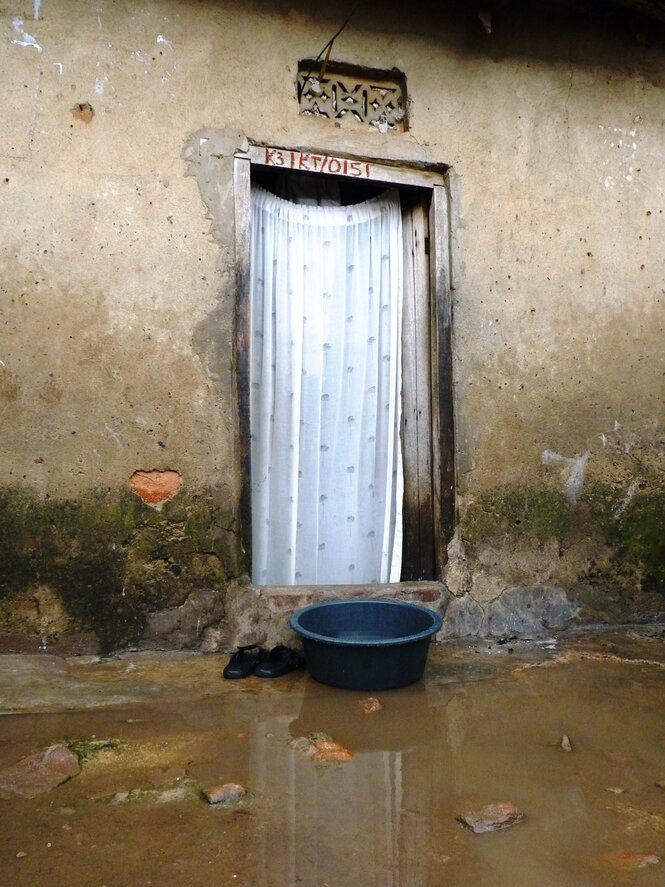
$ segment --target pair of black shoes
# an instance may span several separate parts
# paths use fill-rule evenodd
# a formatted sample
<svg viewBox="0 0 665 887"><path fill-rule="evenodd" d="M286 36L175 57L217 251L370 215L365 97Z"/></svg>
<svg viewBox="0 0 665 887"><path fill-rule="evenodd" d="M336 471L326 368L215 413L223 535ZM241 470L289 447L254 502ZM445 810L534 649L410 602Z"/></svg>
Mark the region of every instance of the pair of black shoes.
<svg viewBox="0 0 665 887"><path fill-rule="evenodd" d="M271 678L278 677L294 670L304 667L305 659L303 654L283 645L279 645L268 651L258 645L254 644L240 647L232 655L223 672L223 677L231 679L245 678L252 674L260 677Z"/></svg>

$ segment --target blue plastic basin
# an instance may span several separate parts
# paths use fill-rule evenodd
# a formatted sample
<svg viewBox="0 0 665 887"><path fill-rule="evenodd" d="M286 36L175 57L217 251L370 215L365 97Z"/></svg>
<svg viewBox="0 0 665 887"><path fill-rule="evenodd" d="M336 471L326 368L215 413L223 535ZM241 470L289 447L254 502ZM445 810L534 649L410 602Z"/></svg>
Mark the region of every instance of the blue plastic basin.
<svg viewBox="0 0 665 887"><path fill-rule="evenodd" d="M296 611L290 619L291 627L301 636L308 669L313 678L325 684L346 689L369 690L385 690L407 685L419 680L423 675L431 638L441 627L443 621L437 613L422 606L401 601L352 599L341 601L331 601L315 604Z"/></svg>

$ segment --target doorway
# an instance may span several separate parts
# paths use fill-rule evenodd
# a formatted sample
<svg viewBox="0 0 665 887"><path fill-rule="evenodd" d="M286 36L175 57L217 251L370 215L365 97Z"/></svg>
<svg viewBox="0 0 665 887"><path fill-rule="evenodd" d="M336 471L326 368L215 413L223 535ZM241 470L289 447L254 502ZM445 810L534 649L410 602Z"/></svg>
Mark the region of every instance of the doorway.
<svg viewBox="0 0 665 887"><path fill-rule="evenodd" d="M445 282L446 230L438 216L446 208L442 174L398 170L363 161L256 147L236 158L236 237L238 268L236 359L243 457L243 520L246 549L252 552L252 581L258 585L364 584L438 578L454 517L449 307ZM303 233L304 218L319 240Z"/></svg>

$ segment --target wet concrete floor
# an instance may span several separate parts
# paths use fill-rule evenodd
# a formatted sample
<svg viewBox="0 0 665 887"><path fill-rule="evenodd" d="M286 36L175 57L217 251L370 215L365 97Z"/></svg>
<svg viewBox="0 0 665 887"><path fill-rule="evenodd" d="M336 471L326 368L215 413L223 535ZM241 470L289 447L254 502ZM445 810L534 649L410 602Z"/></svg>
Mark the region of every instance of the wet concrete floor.
<svg viewBox="0 0 665 887"><path fill-rule="evenodd" d="M338 690L315 683L304 671L273 680L224 681L220 675L227 656L131 652L108 660L30 656L0 656L0 771L54 742L74 743L82 758L81 773L58 787L31 799L0 790L0 883L3 887L71 885L260 885L322 887L621 887L665 885L665 644L663 627L570 634L550 642L456 643L431 648L424 680L408 688L374 694ZM513 803L525 818L508 830L476 835L457 820L466 812L500 800ZM240 802L222 808L208 804L199 791L227 782L242 784L248 792ZM325 734L349 752L348 760L315 760L303 738ZM378 697L381 709L365 713L361 704L369 695Z"/></svg>

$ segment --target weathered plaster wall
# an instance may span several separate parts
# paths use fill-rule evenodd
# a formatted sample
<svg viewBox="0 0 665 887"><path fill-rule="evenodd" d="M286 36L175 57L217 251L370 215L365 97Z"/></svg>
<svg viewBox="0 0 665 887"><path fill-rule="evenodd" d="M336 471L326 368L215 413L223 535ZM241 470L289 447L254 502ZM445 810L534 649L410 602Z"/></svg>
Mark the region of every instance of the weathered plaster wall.
<svg viewBox="0 0 665 887"><path fill-rule="evenodd" d="M246 139L411 161L450 163L453 204L454 357L460 524L444 579L454 599L449 631L488 632L488 612L508 588L557 588L589 618L623 617L663 610L663 298L665 42L661 33L637 33L620 23L538 19L508 8L496 16L491 38L468 10L446 6L437 14L359 12L335 44L333 58L374 67L403 69L408 78L411 130L391 135L299 116L293 90L297 60L317 54L348 13L344 7L313 11L305 5L187 2L105 3L45 0L30 7L0 6L0 331L0 482L2 489L0 624L6 638L80 638L81 647L100 641L105 648L159 635L156 612L187 613L192 629L174 641L215 646L232 640L224 600L235 600L245 567L238 532L239 461L231 347L234 291L231 155ZM129 489L132 475L153 470L178 472L180 487L158 512Z"/></svg>

